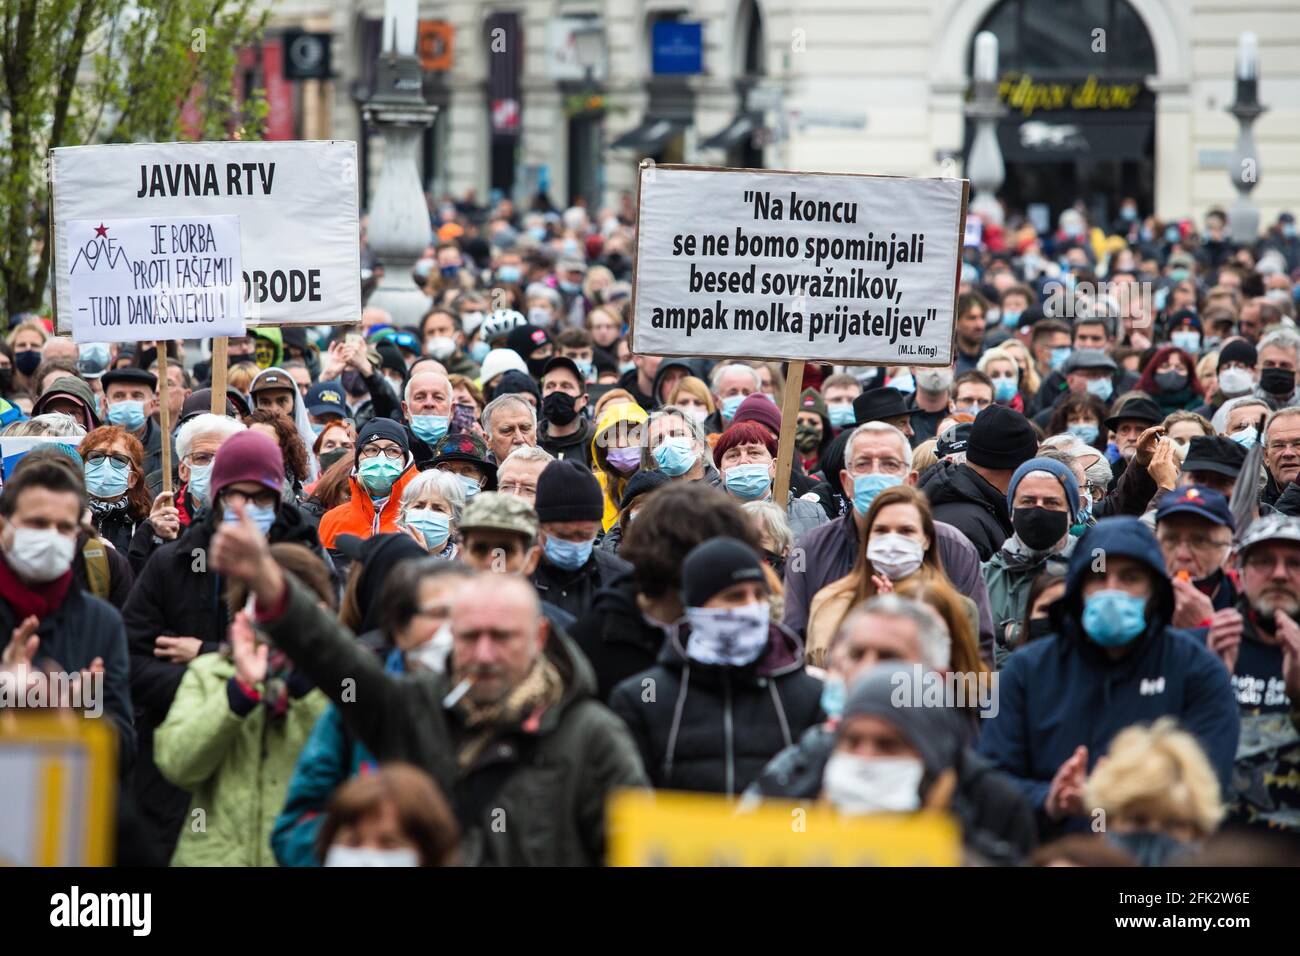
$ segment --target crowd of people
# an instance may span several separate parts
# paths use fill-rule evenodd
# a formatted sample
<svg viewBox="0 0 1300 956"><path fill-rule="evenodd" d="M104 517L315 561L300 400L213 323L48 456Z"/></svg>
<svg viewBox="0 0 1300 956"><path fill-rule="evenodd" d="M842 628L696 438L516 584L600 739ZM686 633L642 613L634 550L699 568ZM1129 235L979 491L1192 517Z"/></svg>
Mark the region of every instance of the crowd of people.
<svg viewBox="0 0 1300 956"><path fill-rule="evenodd" d="M1161 864L1205 860L1244 839L1280 854L1300 827L1300 241L1289 213L1251 242L1233 242L1218 210L1197 224L1144 219L1127 199L1116 223L1092 223L1080 208L1065 209L1051 234L1014 219L966 249L956 304L952 367L807 366L799 383L780 364L636 354L630 332L635 215L629 200L601 213L431 202L434 241L411 277L430 298L427 313L408 325L369 305L350 327L255 327L229 341L226 395L212 396L211 342L73 343L41 316L18 317L0 348L0 435L48 437L6 470L0 502L0 622L9 636L0 668L30 684L55 671L97 688L119 744L118 861L162 865L599 865L605 858L607 800L620 788L684 789L733 798L738 814L767 801L818 801L845 815L946 811L957 820L969 864ZM384 274L362 233L364 292ZM777 475L781 429L795 432L789 474ZM942 689L919 706L899 703L899 687ZM796 421L781 420L787 391L798 389ZM169 376L164 420L157 375Z"/></svg>

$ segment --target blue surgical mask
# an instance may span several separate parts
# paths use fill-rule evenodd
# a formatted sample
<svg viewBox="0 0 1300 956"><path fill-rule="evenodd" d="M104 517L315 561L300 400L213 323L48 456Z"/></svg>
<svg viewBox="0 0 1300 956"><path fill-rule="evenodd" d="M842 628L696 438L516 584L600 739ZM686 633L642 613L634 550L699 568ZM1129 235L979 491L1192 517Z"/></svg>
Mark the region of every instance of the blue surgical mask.
<svg viewBox="0 0 1300 956"><path fill-rule="evenodd" d="M204 466L190 466L190 476L187 486L188 493L200 506L207 507L210 503L210 480L212 464Z"/></svg>
<svg viewBox="0 0 1300 956"><path fill-rule="evenodd" d="M558 280L559 289L566 294L571 295L578 293L581 289L581 284L565 280Z"/></svg>
<svg viewBox="0 0 1300 956"><path fill-rule="evenodd" d="M883 490L903 484L901 477L877 473L856 476L853 482L853 502L855 510L861 515L866 515L877 495Z"/></svg>
<svg viewBox="0 0 1300 956"><path fill-rule="evenodd" d="M1245 448L1249 449L1255 445L1257 441L1257 429L1252 426L1248 426L1228 435L1232 440Z"/></svg>
<svg viewBox="0 0 1300 956"><path fill-rule="evenodd" d="M126 492L129 485L130 467L116 462L112 459L107 457L93 464L87 463L84 470L87 490L93 496L100 499L109 499L118 497Z"/></svg>
<svg viewBox="0 0 1300 956"><path fill-rule="evenodd" d="M584 566L590 558L593 550L594 539L579 543L556 538L548 535L543 545L544 554L551 563L566 571L574 571Z"/></svg>
<svg viewBox="0 0 1300 956"><path fill-rule="evenodd" d="M634 371L636 367L634 362L630 361L619 363L618 368L620 375L625 375L630 372Z"/></svg>
<svg viewBox="0 0 1300 956"><path fill-rule="evenodd" d="M1170 334L1170 338L1173 345L1195 356L1200 348L1201 337L1200 333L1193 330L1186 331L1176 331Z"/></svg>
<svg viewBox="0 0 1300 956"><path fill-rule="evenodd" d="M1051 349L1049 363L1052 370L1059 370L1068 359L1071 352L1071 348L1066 346Z"/></svg>
<svg viewBox="0 0 1300 956"><path fill-rule="evenodd" d="M471 359L477 364L481 364L492 349L488 343L481 341L476 341L469 345L467 351Z"/></svg>
<svg viewBox="0 0 1300 956"><path fill-rule="evenodd" d="M842 715L846 700L847 694L844 680L839 675L831 674L824 681L820 700L821 708L828 718L837 719Z"/></svg>
<svg viewBox="0 0 1300 956"><path fill-rule="evenodd" d="M1108 377L1104 378L1089 380L1086 387L1088 393L1100 399L1103 403L1109 401L1113 393L1113 381Z"/></svg>
<svg viewBox="0 0 1300 956"><path fill-rule="evenodd" d="M1085 600L1082 621L1084 631L1093 642L1104 647L1119 647L1130 643L1146 630L1145 612L1147 599L1134 596L1122 590L1108 589L1094 593Z"/></svg>
<svg viewBox="0 0 1300 956"><path fill-rule="evenodd" d="M652 454L660 470L670 477L679 477L689 471L695 464L699 457L690 438L675 436L667 439L655 448Z"/></svg>
<svg viewBox="0 0 1300 956"><path fill-rule="evenodd" d="M318 436L322 433L325 427L324 423L320 423L312 422L311 427L314 434Z"/></svg>
<svg viewBox="0 0 1300 956"><path fill-rule="evenodd" d="M1022 312L1018 311L1004 311L1001 316L1002 323L1010 327L1014 328L1018 326Z"/></svg>
<svg viewBox="0 0 1300 956"><path fill-rule="evenodd" d="M993 379L995 400L1000 403L1010 402L1014 398L1017 393L1017 381L1012 378L1005 377Z"/></svg>
<svg viewBox="0 0 1300 956"><path fill-rule="evenodd" d="M442 512L426 508L417 508L406 511L405 523L423 536L427 548L431 551L440 550L445 544L450 534L450 517Z"/></svg>
<svg viewBox="0 0 1300 956"><path fill-rule="evenodd" d="M772 481L769 465L758 463L734 466L725 472L725 489L735 497L745 501L758 500L768 493Z"/></svg>
<svg viewBox="0 0 1300 956"><path fill-rule="evenodd" d="M856 420L855 413L852 402L828 405L829 418L833 427L837 429L842 429L854 424Z"/></svg>
<svg viewBox="0 0 1300 956"><path fill-rule="evenodd" d="M596 376L593 363L589 361L579 360L574 360L585 382L593 382Z"/></svg>
<svg viewBox="0 0 1300 956"><path fill-rule="evenodd" d="M510 284L518 284L523 278L521 266L506 264L498 267L496 271L496 277L500 282Z"/></svg>
<svg viewBox="0 0 1300 956"><path fill-rule="evenodd" d="M734 418L740 406L748 396L744 395L734 395L724 399L721 404L721 416L724 421L730 423Z"/></svg>
<svg viewBox="0 0 1300 956"><path fill-rule="evenodd" d="M411 427L416 436L431 447L444 437L447 431L449 423L449 417L445 416L425 415L414 415L411 420Z"/></svg>
<svg viewBox="0 0 1300 956"><path fill-rule="evenodd" d="M1099 426L1091 423L1078 423L1069 425L1067 429L1070 434L1076 436L1086 444L1091 445L1096 441L1099 435Z"/></svg>
<svg viewBox="0 0 1300 956"><path fill-rule="evenodd" d="M244 513L258 528L261 533L265 538L276 519L276 509L274 505L263 507L247 501L244 505ZM222 519L224 524L234 524L239 522L239 518L234 509L224 508Z"/></svg>
<svg viewBox="0 0 1300 956"><path fill-rule="evenodd" d="M914 393L916 388L914 376L910 371L900 373L888 380L887 385L896 389L905 394L909 394Z"/></svg>
<svg viewBox="0 0 1300 956"><path fill-rule="evenodd" d="M532 226L527 230L530 237L535 241L539 243L543 242L547 236L547 229L543 226Z"/></svg>
<svg viewBox="0 0 1300 956"><path fill-rule="evenodd" d="M461 483L465 491L465 495L467 502L481 492L481 485L478 480L459 474L455 476Z"/></svg>
<svg viewBox="0 0 1300 956"><path fill-rule="evenodd" d="M120 401L109 405L107 418L110 424L122 427L130 431L137 431L145 425L144 405L143 401Z"/></svg>

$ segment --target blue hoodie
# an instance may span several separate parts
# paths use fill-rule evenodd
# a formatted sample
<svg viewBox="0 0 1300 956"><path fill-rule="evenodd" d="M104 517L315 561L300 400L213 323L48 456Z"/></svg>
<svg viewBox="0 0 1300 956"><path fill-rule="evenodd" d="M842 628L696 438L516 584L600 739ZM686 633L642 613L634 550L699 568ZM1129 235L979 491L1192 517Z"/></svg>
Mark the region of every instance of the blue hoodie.
<svg viewBox="0 0 1300 956"><path fill-rule="evenodd" d="M1056 633L1027 645L1013 653L998 679L999 715L986 721L978 749L1021 785L1044 826L1051 827L1042 811L1054 774L1080 744L1088 748L1089 772L1115 735L1127 726L1170 715L1198 739L1218 777L1224 798L1228 795L1239 730L1238 708L1227 671L1222 662L1190 633L1169 626L1174 594L1158 544L1150 531L1135 517L1102 519L1081 537L1069 561L1066 593L1049 611ZM1093 565L1104 557L1130 557L1148 566L1156 576L1156 589L1147 606L1147 629L1130 646L1130 653L1117 661L1086 637L1081 625L1083 583Z"/></svg>

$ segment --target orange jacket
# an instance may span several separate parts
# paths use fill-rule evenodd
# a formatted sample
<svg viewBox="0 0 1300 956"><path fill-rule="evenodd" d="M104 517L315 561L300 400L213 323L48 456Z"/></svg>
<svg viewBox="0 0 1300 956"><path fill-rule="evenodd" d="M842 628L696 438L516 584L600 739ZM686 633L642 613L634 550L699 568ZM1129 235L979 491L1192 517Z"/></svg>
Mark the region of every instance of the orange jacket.
<svg viewBox="0 0 1300 956"><path fill-rule="evenodd" d="M351 534L364 539L376 534L396 532L398 528L396 523L402 492L418 473L413 463L395 482L386 501L378 515L369 493L354 476L349 478L351 500L330 510L322 516L319 526L319 535L322 546L333 549L338 535Z"/></svg>

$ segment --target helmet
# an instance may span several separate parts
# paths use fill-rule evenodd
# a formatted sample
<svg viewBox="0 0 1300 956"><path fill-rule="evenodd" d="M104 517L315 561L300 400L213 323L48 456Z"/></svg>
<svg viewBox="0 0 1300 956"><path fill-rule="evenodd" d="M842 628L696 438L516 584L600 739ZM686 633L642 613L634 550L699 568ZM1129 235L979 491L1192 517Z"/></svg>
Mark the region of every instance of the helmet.
<svg viewBox="0 0 1300 956"><path fill-rule="evenodd" d="M481 326L481 340L489 344L496 339L503 337L515 328L527 324L527 318L517 310L509 309L499 309L490 313Z"/></svg>

